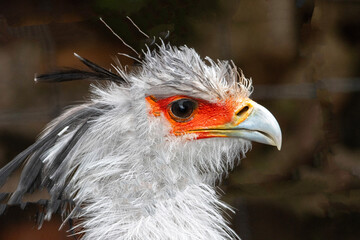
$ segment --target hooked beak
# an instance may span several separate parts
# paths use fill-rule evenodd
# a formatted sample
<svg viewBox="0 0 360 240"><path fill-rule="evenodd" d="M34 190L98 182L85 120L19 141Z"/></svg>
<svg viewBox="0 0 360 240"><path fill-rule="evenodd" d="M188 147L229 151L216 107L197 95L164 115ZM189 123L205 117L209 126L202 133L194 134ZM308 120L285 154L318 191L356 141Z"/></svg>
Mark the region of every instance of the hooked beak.
<svg viewBox="0 0 360 240"><path fill-rule="evenodd" d="M276 146L279 151L281 149L282 141L282 137L281 130L278 123L275 118L266 108L255 102L247 98L237 109L233 117L233 121L224 125L214 127L210 129L202 129L201 132L207 136L205 137L233 137L240 138L269 145Z"/></svg>
<svg viewBox="0 0 360 240"><path fill-rule="evenodd" d="M251 100L248 100L246 106L249 109L246 111L251 111L247 117L236 126L233 128L234 136L257 142L274 146L279 150L281 149L282 141L282 135L280 127L274 116L263 106ZM243 107L240 111L243 111ZM241 118L241 113L239 117Z"/></svg>

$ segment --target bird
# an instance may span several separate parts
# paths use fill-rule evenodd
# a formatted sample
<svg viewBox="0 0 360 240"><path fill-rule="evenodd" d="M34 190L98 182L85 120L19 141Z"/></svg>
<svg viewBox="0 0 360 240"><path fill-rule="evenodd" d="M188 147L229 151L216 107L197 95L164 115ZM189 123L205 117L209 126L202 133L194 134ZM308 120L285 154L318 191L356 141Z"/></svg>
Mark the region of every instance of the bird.
<svg viewBox="0 0 360 240"><path fill-rule="evenodd" d="M162 42L153 49L145 48L142 57L135 60L139 63L131 69L123 67L120 63L113 65L114 71L106 69L75 53L75 57L87 66L88 70L70 69L35 76L35 82L60 82L85 79L97 81L89 86L91 94L86 102L69 108L47 125L36 142L22 152L0 170L0 187L4 185L9 176L17 169L22 167L19 183L14 193L0 195L1 200L6 199L8 205L22 204L24 195L39 189L47 189L50 195L40 220L50 220L52 215L59 211L64 217L64 224L69 220L76 220L72 230L81 240L148 239L154 240L175 239L240 239L224 215L224 211L234 211L230 206L222 201L217 186L240 161L251 148L251 142L257 142L281 148L282 138L280 126L273 115L264 107L250 99L253 88L251 79L245 77L243 73L231 60L213 60L209 57L202 58L194 49L185 45L177 46Z"/></svg>

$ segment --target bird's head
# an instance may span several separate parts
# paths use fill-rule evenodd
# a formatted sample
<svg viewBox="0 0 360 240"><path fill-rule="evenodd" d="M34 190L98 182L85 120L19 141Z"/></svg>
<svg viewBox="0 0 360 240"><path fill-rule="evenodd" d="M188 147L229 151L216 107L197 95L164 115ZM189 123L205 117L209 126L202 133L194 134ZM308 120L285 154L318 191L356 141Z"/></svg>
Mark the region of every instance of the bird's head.
<svg viewBox="0 0 360 240"><path fill-rule="evenodd" d="M231 61L214 61L207 57L203 60L194 50L185 46L178 48L163 44L155 51L146 52L140 68L132 73L126 74L120 69L116 69L129 81L131 94L136 102L143 102L143 109L138 107L138 111L143 112L137 115L137 132L148 133L154 144L154 139L160 139L162 150L156 150L162 152L172 152L178 159L180 155L197 163L201 162L200 167L207 171L226 172L226 168L234 166L234 159L239 153L244 154L250 147L250 141L276 146L280 151L282 139L280 127L272 114L265 108L249 98L253 89L251 79L247 79ZM146 116L142 114L146 108Z"/></svg>
<svg viewBox="0 0 360 240"><path fill-rule="evenodd" d="M55 121L52 126L57 126L69 116L84 113L84 117L90 117L91 121L77 117L73 119L73 127L67 128L60 138L66 143L66 138L77 137L89 141L79 141L71 152L74 156L60 155L72 163L67 165L77 171L80 177L80 170L84 170L84 179L93 176L98 176L98 180L111 177L118 180L118 176L128 176L136 179L136 173L151 172L150 176L162 176L162 180L191 178L199 173L212 181L216 180L236 165L234 160L242 157L251 147L251 141L272 145L280 149L282 140L280 127L272 114L265 108L249 98L253 89L251 80L246 78L231 61L214 61L207 57L202 60L195 50L186 46L174 47L168 44L161 44L154 50L144 51L144 57L137 60L141 65L128 71L119 64L115 67L116 75L75 54L82 62L95 72L75 71L61 72L57 74L43 75L35 79L42 81L64 81L78 79L108 80L115 82L102 88L94 87L90 104L70 111ZM50 154L44 159L53 165L53 158L57 153L57 147L62 144L56 144ZM81 131L82 137L74 132L83 122L89 130ZM94 171L93 175L87 173L90 168ZM98 115L88 116L87 111ZM155 182L150 177L146 182ZM113 174L109 174L109 169L114 170ZM49 127L52 132L55 127Z"/></svg>

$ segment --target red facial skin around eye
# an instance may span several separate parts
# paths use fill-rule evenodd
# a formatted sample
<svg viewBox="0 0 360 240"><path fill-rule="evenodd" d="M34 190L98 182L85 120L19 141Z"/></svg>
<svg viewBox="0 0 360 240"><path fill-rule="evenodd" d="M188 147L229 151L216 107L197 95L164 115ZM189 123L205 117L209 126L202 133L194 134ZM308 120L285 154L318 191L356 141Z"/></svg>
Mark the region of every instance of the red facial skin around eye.
<svg viewBox="0 0 360 240"><path fill-rule="evenodd" d="M172 129L171 133L175 135L181 135L187 133L191 133L192 130L207 129L215 128L219 126L227 124L232 122L236 106L235 101L231 99L226 101L220 100L218 102L214 103L203 100L180 95L158 100L151 96L146 98L151 108L150 113L154 115L154 116L158 116L162 113L171 125ZM185 99L191 99L197 103L197 107L187 121L178 122L170 115L170 111L171 103L180 99ZM197 139L204 138L212 137L205 133L197 132Z"/></svg>

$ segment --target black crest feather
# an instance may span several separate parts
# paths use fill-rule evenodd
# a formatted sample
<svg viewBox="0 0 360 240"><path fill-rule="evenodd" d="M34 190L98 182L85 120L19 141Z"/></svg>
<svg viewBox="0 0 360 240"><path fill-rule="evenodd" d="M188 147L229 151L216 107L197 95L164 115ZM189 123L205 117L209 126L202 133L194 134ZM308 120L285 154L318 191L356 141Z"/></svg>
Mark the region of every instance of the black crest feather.
<svg viewBox="0 0 360 240"><path fill-rule="evenodd" d="M108 70L82 57L75 53L73 54L92 71L89 71L74 69L65 70L52 72L53 73L43 74L35 77L35 82L61 82L77 80L87 80L104 81L102 80L111 81L120 84L126 83L126 80L120 76L111 72Z"/></svg>

